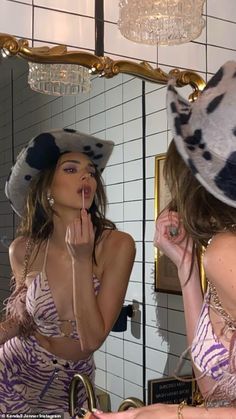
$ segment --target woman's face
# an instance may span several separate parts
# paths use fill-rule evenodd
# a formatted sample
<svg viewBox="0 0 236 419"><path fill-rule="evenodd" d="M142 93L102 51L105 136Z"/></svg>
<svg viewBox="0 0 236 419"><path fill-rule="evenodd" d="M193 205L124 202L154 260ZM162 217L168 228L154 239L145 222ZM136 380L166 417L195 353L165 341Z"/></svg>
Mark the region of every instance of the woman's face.
<svg viewBox="0 0 236 419"><path fill-rule="evenodd" d="M83 206L88 210L92 204L97 188L97 182L95 178L95 169L94 165L91 161L85 154L77 152L70 152L63 155L59 159L55 171L50 189L50 194L54 199L55 202L52 208L57 211L61 208L68 208L77 210L82 208Z"/></svg>

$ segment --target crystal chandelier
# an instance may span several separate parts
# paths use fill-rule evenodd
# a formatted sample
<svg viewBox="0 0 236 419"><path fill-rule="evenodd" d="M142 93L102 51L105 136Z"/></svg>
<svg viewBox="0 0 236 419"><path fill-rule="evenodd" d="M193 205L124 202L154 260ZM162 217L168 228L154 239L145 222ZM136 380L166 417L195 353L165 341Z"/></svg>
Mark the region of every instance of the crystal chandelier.
<svg viewBox="0 0 236 419"><path fill-rule="evenodd" d="M32 90L42 93L55 96L74 95L81 93L88 93L91 89L91 83L90 79L89 70L85 67L74 64L47 64L29 63L29 67L28 82Z"/></svg>
<svg viewBox="0 0 236 419"><path fill-rule="evenodd" d="M122 35L132 41L147 44L174 45L188 42L198 37L205 25L205 21L202 17L203 5L205 0L121 0L119 4L119 15L118 26Z"/></svg>

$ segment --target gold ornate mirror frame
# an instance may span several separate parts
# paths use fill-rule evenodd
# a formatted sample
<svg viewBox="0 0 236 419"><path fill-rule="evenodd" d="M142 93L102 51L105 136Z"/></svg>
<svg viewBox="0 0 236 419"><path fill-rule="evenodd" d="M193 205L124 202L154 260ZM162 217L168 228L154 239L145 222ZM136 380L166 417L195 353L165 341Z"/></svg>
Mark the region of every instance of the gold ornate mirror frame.
<svg viewBox="0 0 236 419"><path fill-rule="evenodd" d="M29 47L29 42L24 39L18 39L8 34L0 33L0 49L6 56L18 56L26 60L31 62L53 64L76 64L88 68L92 74L96 74L101 77L110 78L120 73L136 76L144 80L160 84L166 84L169 78L175 76L178 88L189 84L194 90L189 97L190 102L196 99L200 91L202 91L206 83L198 74L193 71L182 71L178 69L174 69L167 73L158 68L154 68L147 62L142 62L138 63L124 60L113 60L107 56L97 56L88 52L76 51L67 51L67 47L63 45L59 45L51 48L47 46L39 47Z"/></svg>

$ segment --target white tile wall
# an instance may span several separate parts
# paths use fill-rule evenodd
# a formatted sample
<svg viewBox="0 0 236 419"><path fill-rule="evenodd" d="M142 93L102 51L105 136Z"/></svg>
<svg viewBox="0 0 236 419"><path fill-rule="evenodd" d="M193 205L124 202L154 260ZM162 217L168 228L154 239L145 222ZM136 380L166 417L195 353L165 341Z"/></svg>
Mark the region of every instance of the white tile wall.
<svg viewBox="0 0 236 419"><path fill-rule="evenodd" d="M132 320L128 319L127 331L118 333L112 332L95 356L97 366L96 375L96 384L110 393L113 411L117 409L124 397L133 396L143 399L143 359L146 363L146 380L173 374L178 362L179 355L186 347L183 307L181 296L154 292L154 251L152 241L154 226L154 162L156 154L164 153L171 138L167 125L165 105L166 87L153 83L145 83L146 123L146 179L143 180L142 142L142 81L135 77L121 74L111 79L93 78L93 91L89 94L63 98L47 97L30 91L26 84L27 69L18 63L15 73L14 129L15 155L29 138L44 129L72 126L79 130L113 140L116 144L114 153L104 173L109 203L108 215L114 220L119 228L130 233L136 241L137 254L124 304L136 302L138 310ZM156 62L165 72L174 67L197 70L203 78L209 78L225 60L236 59L236 11L235 0L218 1L206 0L206 28L197 40L180 46L162 47L139 45L124 39L117 29L118 7L119 0L104 0L105 32L105 53L114 59L128 58L135 61L148 60L155 68ZM23 2L0 0L0 32L9 32L19 37L33 38L36 45L64 43L70 47L94 50L94 0L83 1L67 0L33 0L27 0ZM0 83L0 209L1 216L0 237L6 235L9 240L13 238L12 213L4 197L4 182L10 168L12 156L11 143L11 103L8 99L10 86L9 82ZM1 284L0 304L8 294L10 271L8 262L7 249L0 245ZM143 204L142 204L144 180L146 189L145 260L143 260ZM186 363L182 372L191 373L190 363ZM146 326L142 324L143 310L145 306ZM142 347L145 332L146 348ZM34 22L31 21L34 6ZM182 89L186 97L188 89ZM143 280L145 284L145 294L143 294Z"/></svg>
<svg viewBox="0 0 236 419"><path fill-rule="evenodd" d="M132 181L124 183L124 201L133 201L140 200L142 197L142 187L143 183L142 180L136 180Z"/></svg>
<svg viewBox="0 0 236 419"><path fill-rule="evenodd" d="M159 373L162 375L167 375L168 373L168 353L149 348L147 348L147 368L154 371Z"/></svg>
<svg viewBox="0 0 236 419"><path fill-rule="evenodd" d="M124 374L124 363L123 359L109 354L107 354L106 361L106 368L107 372L118 377L123 378Z"/></svg>
<svg viewBox="0 0 236 419"><path fill-rule="evenodd" d="M235 50L236 48L236 27L235 23L221 20L219 19L208 17L208 34L207 32L208 43L215 46L231 49Z"/></svg>
<svg viewBox="0 0 236 419"><path fill-rule="evenodd" d="M107 388L109 389L109 393L111 393L117 396L122 398L124 394L124 382L123 378L119 377L118 377L112 373L107 372Z"/></svg>
<svg viewBox="0 0 236 419"><path fill-rule="evenodd" d="M118 29L116 24L110 23L105 22L104 29L105 36L104 41L104 46L105 52L108 56L110 53L123 56L136 58L137 59L144 60L155 63L157 62L157 48L154 46L150 46L142 45L141 49L139 44L133 43L123 37Z"/></svg>
<svg viewBox="0 0 236 419"><path fill-rule="evenodd" d="M121 184L111 185L106 187L107 194L109 197L109 203L122 202L123 202L123 193L124 185L120 183Z"/></svg>
<svg viewBox="0 0 236 419"><path fill-rule="evenodd" d="M236 60L236 52L235 50L231 50L218 47L211 46L207 46L207 70L209 73L213 73L217 71L220 66L225 62L229 60Z"/></svg>
<svg viewBox="0 0 236 419"><path fill-rule="evenodd" d="M122 103L123 101L123 93L122 84L119 85L106 91L105 95L106 107L107 109L112 108Z"/></svg>
<svg viewBox="0 0 236 419"><path fill-rule="evenodd" d="M133 201L131 202L125 202L124 205L124 219L128 221L132 221L134 220L141 221L143 217L143 214L142 201Z"/></svg>
<svg viewBox="0 0 236 419"><path fill-rule="evenodd" d="M167 47L161 46L158 51L158 64L161 65L165 64L170 66L182 68L193 69L196 71L206 71L205 50L205 44L199 44L194 42L190 42L190 43Z"/></svg>
<svg viewBox="0 0 236 419"><path fill-rule="evenodd" d="M122 106L120 105L121 106L117 106L106 111L105 116L106 114L106 128L110 128L114 126L119 125L123 123L123 117Z"/></svg>
<svg viewBox="0 0 236 419"><path fill-rule="evenodd" d="M69 45L76 47L94 50L95 42L95 34L94 19L87 17L82 17L78 15L60 12L53 10L46 9L35 7L34 12L34 38L40 41L42 40L55 43L59 43Z"/></svg>
<svg viewBox="0 0 236 419"><path fill-rule="evenodd" d="M140 302L142 301L142 285L143 284L131 281L130 280L128 287L126 295L126 300L130 302L131 302L134 300L136 300Z"/></svg>
<svg viewBox="0 0 236 419"><path fill-rule="evenodd" d="M140 138L142 130L142 119L140 118L133 120L124 123L123 127L124 131L124 141L136 139Z"/></svg>
<svg viewBox="0 0 236 419"><path fill-rule="evenodd" d="M127 181L131 181L142 178L142 161L140 158L139 160L135 160L130 162L124 163L124 181L127 182Z"/></svg>
<svg viewBox="0 0 236 419"><path fill-rule="evenodd" d="M119 11L118 2L112 2L109 0L104 0L104 20L112 22L117 23L117 22L119 18Z"/></svg>
<svg viewBox="0 0 236 419"><path fill-rule="evenodd" d="M130 382L126 380L124 382L124 398L127 398L131 396L136 397L142 400L143 396L143 390L141 385L137 385Z"/></svg>
<svg viewBox="0 0 236 419"><path fill-rule="evenodd" d="M127 341L124 341L124 359L127 360L131 360L135 363L141 365L142 365L142 346L139 344Z"/></svg>
<svg viewBox="0 0 236 419"><path fill-rule="evenodd" d="M124 361L124 378L131 383L135 384L139 386L142 382L142 376L143 372L142 368L142 364L135 364L132 358L131 357L131 361Z"/></svg>
<svg viewBox="0 0 236 419"><path fill-rule="evenodd" d="M223 20L224 19L232 22L236 22L236 12L235 1L233 0L225 0L223 8L222 5L219 1L213 0L207 0L207 12L208 16L213 16L219 19L219 20Z"/></svg>
<svg viewBox="0 0 236 419"><path fill-rule="evenodd" d="M0 33L8 33L18 37L26 38L31 39L32 37L32 6L15 2L11 2L7 0L1 0L0 27Z"/></svg>
<svg viewBox="0 0 236 419"><path fill-rule="evenodd" d="M56 10L64 11L77 14L94 17L94 14L95 4L94 0L79 1L75 0L60 0L59 2L56 0L34 0L34 5L51 9ZM31 1L32 3L32 0L28 0Z"/></svg>

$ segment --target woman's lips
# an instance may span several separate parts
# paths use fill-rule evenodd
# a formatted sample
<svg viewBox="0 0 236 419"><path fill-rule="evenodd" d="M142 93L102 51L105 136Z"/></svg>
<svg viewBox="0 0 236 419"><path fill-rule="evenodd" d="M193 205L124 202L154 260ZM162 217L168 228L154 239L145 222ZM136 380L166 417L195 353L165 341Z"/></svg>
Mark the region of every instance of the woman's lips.
<svg viewBox="0 0 236 419"><path fill-rule="evenodd" d="M89 186L85 186L87 187L84 187L78 190L78 193L82 193L80 194L84 195L84 198L90 198L91 194L91 188Z"/></svg>

